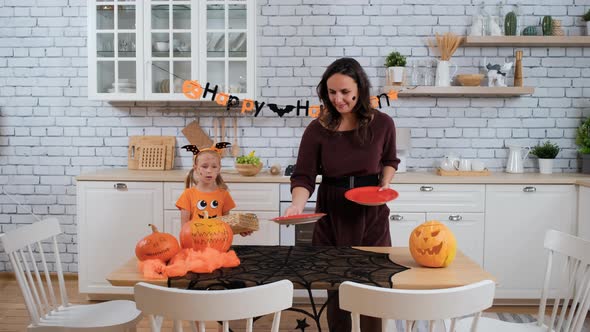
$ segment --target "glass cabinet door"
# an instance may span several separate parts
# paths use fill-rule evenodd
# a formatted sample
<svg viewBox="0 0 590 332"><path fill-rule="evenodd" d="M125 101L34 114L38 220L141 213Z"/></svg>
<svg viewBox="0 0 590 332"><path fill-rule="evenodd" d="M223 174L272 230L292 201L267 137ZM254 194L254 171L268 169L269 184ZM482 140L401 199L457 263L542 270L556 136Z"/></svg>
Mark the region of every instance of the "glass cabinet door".
<svg viewBox="0 0 590 332"><path fill-rule="evenodd" d="M254 59L251 40L255 32L253 16L254 10L252 5L253 1L247 0L207 0L203 2L204 8L202 18L205 22L205 38L202 58L206 59L204 64L205 82L209 82L213 86L218 85L218 91L225 92L242 97L254 98L253 86L254 78L254 70L252 66Z"/></svg>
<svg viewBox="0 0 590 332"><path fill-rule="evenodd" d="M187 0L173 0L169 1L153 0L145 3L149 7L146 15L147 31L146 36L148 41L145 48L145 52L148 56L147 69L147 99L156 100L186 100L182 92L182 85L185 80L196 79L198 66L195 66L198 34L194 33L197 29L195 9L195 1Z"/></svg>
<svg viewBox="0 0 590 332"><path fill-rule="evenodd" d="M141 74L141 52L136 52L142 46L142 36L137 33L141 21L140 8L135 0L118 0L104 1L96 0L91 3L91 13L89 19L94 32L90 31L89 35L90 69L89 94L100 99L116 100L121 99L140 99L142 95L142 87L137 85Z"/></svg>

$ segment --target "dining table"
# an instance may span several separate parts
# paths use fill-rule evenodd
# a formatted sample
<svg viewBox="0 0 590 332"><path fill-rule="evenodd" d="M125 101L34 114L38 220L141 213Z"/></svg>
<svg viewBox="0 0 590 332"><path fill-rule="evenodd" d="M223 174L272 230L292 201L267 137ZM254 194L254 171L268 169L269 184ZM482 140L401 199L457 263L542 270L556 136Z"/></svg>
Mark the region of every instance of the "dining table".
<svg viewBox="0 0 590 332"><path fill-rule="evenodd" d="M313 319L319 331L321 331L320 318L334 292L328 292L328 297L323 304L316 304L311 290L336 290L343 281L352 281L375 286L399 289L436 289L458 287L488 279L495 281L495 277L457 249L455 260L448 266L443 268L422 267L413 260L408 247L322 247L300 246L232 246L241 262L239 266L232 268L223 268L210 273L189 273L182 277L157 279L146 279L138 269L138 260L134 257L108 275L107 280L114 286L134 286L138 281L168 287L191 289L228 289L249 287L286 279L292 281L296 289L307 289L310 298L311 312L298 308L291 308Z"/></svg>

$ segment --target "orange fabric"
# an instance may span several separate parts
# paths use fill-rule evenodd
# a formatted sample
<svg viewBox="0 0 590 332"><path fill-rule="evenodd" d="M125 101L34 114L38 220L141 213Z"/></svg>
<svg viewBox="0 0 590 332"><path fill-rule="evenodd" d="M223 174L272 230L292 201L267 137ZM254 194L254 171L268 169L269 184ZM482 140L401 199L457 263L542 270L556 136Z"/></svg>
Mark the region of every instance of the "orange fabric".
<svg viewBox="0 0 590 332"><path fill-rule="evenodd" d="M210 218L220 217L229 213L231 209L235 208L236 204L230 194L227 190L219 189L213 192L204 192L200 191L195 188L189 188L184 190L184 191L176 202L176 208L190 211L190 220L204 217L203 211L207 211Z"/></svg>
<svg viewBox="0 0 590 332"><path fill-rule="evenodd" d="M140 271L146 279L165 279L169 277L185 276L189 271L197 273L210 273L220 268L229 267L234 267L239 266L240 261L236 254L233 250L223 253L211 248L207 248L202 251L196 251L192 249L184 249L174 256L167 265L156 259L151 259L139 262L138 267Z"/></svg>

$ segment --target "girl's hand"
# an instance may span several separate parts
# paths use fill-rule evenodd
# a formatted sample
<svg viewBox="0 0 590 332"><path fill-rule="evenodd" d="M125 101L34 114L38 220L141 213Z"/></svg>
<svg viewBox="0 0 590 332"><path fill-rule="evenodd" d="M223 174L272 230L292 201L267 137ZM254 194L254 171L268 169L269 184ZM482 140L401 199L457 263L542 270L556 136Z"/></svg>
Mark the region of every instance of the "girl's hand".
<svg viewBox="0 0 590 332"><path fill-rule="evenodd" d="M302 212L303 209L298 207L294 205L290 205L285 211L284 215L283 216L285 217L302 214L303 210Z"/></svg>
<svg viewBox="0 0 590 332"><path fill-rule="evenodd" d="M246 231L248 232L243 232L239 233L242 237L249 236L254 232L252 231Z"/></svg>

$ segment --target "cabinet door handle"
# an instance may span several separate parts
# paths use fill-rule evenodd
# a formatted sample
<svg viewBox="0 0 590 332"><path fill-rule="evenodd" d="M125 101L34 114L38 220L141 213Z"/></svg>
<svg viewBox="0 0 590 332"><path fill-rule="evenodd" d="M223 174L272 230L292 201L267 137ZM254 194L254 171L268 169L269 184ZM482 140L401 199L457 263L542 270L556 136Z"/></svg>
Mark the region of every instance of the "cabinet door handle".
<svg viewBox="0 0 590 332"><path fill-rule="evenodd" d="M448 219L451 221L456 221L454 222L460 221L462 220L462 216L460 215L450 215Z"/></svg>
<svg viewBox="0 0 590 332"><path fill-rule="evenodd" d="M430 192L434 190L435 189L431 186L421 186L420 189L420 191L425 192Z"/></svg>
<svg viewBox="0 0 590 332"><path fill-rule="evenodd" d="M128 189L126 184L124 183L117 183L114 185L114 189L122 191L126 191Z"/></svg>
<svg viewBox="0 0 590 332"><path fill-rule="evenodd" d="M391 221L401 221L405 218L403 216L399 215L395 214L397 215L391 215L390 218Z"/></svg>
<svg viewBox="0 0 590 332"><path fill-rule="evenodd" d="M523 192L536 192L536 187L530 186L525 187L523 188Z"/></svg>

